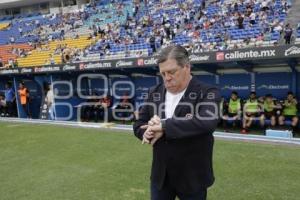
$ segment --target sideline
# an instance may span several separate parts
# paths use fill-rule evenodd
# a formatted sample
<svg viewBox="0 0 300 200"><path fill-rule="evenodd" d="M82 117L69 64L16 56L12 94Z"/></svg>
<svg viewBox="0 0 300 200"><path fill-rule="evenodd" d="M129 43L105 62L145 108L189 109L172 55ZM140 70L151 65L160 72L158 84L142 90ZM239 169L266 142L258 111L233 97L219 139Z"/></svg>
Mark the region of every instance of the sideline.
<svg viewBox="0 0 300 200"><path fill-rule="evenodd" d="M1 118L0 116L0 122L19 123L38 124L53 125L68 126L86 128L106 129L126 131L132 131L132 126L130 125L125 125L110 123L91 123L81 122L59 121L48 120L30 119L8 118ZM218 138L226 140L250 141L255 142L278 144L300 145L300 138L289 138L271 137L260 135L246 134L228 133L217 131L215 133L214 131L214 135L218 140Z"/></svg>

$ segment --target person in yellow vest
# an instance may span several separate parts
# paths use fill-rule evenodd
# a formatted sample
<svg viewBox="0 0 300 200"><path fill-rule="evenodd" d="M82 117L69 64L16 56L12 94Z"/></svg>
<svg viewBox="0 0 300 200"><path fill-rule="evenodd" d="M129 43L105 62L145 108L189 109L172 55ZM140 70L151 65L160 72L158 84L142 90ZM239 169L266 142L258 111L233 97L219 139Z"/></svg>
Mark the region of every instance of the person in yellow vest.
<svg viewBox="0 0 300 200"><path fill-rule="evenodd" d="M263 126L264 126L264 117L262 107L262 105L261 105L256 97L256 92L251 92L250 94L250 98L248 99L244 105L243 109L244 113L243 118L243 128L241 132L243 133L247 133L252 124L253 120L257 119L260 121L260 125Z"/></svg>
<svg viewBox="0 0 300 200"><path fill-rule="evenodd" d="M283 110L282 114L279 118L279 125L283 126L285 120L289 120L293 122L292 123L291 125L293 130L293 133L295 133L297 126L298 122L298 118L297 113L298 112L297 105L297 101L292 92L288 92L287 99L284 101L283 106Z"/></svg>
<svg viewBox="0 0 300 200"><path fill-rule="evenodd" d="M234 121L233 122L232 126L236 126L237 123L240 118L241 110L241 101L239 97L238 98L238 93L235 91L234 90L231 94L230 100L229 100L227 109L227 113L224 113L223 116L223 125L225 129L227 128L227 124L228 120Z"/></svg>
<svg viewBox="0 0 300 200"><path fill-rule="evenodd" d="M276 124L276 111L279 109L281 109L281 105L275 103L274 99L273 101L273 96L271 94L267 94L265 97L264 104L263 103L264 113L264 119L266 120L270 120L271 127L274 127Z"/></svg>
<svg viewBox="0 0 300 200"><path fill-rule="evenodd" d="M23 109L26 114L27 119L28 118L31 118L31 116L29 108L29 92L27 88L25 86L24 82L21 82L19 85L19 89L18 91L20 103Z"/></svg>

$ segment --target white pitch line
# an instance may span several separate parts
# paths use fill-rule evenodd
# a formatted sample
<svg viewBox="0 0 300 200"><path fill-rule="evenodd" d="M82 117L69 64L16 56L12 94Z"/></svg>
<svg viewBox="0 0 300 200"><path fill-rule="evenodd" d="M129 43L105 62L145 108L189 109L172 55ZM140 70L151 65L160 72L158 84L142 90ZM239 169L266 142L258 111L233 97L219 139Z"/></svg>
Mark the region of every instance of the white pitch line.
<svg viewBox="0 0 300 200"><path fill-rule="evenodd" d="M230 136L214 134L215 137L218 138L229 139L233 140L233 139L237 140L252 141L262 142L279 143L300 145L300 142L296 140L295 141L293 140L283 140L280 138L276 139L268 138L269 137L263 138L246 137L234 136L230 135L232 136Z"/></svg>
<svg viewBox="0 0 300 200"><path fill-rule="evenodd" d="M0 121L6 122L10 122L36 124L54 125L69 126L73 127L90 128L105 129L116 130L131 131L133 130L131 125L124 125L116 124L113 126L107 126L107 123L97 123L75 122L59 121L32 119L7 118L1 118L0 116ZM213 135L217 138L236 140L250 141L265 142L274 143L289 144L300 145L300 138L288 138L272 137L260 135L253 135L249 134L245 135L234 133L228 133L216 131Z"/></svg>
<svg viewBox="0 0 300 200"><path fill-rule="evenodd" d="M20 127L22 125L20 124L10 124L12 125L8 125L5 127L11 128L16 127Z"/></svg>

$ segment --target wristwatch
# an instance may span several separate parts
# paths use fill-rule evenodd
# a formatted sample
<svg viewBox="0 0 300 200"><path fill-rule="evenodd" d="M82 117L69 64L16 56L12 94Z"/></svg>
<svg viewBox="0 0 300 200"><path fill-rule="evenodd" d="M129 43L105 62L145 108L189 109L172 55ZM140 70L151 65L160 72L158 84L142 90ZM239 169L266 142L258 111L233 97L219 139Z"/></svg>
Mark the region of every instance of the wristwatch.
<svg viewBox="0 0 300 200"><path fill-rule="evenodd" d="M166 127L166 119L161 119L161 126L163 131L165 131Z"/></svg>

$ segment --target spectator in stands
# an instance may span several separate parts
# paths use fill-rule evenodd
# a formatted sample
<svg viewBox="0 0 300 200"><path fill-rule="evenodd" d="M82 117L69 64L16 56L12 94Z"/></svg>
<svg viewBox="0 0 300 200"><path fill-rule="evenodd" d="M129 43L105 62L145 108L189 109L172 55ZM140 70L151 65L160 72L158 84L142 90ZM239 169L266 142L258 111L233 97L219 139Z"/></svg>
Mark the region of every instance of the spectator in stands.
<svg viewBox="0 0 300 200"><path fill-rule="evenodd" d="M18 60L16 58L13 63L14 67L15 68L19 67L18 64Z"/></svg>
<svg viewBox="0 0 300 200"><path fill-rule="evenodd" d="M151 36L149 41L150 45L151 48L153 53L157 52L156 51L156 46L155 42L156 40L153 34L152 36Z"/></svg>
<svg viewBox="0 0 300 200"><path fill-rule="evenodd" d="M251 92L250 95L249 99L246 102L243 108L244 113L243 118L243 128L241 132L243 133L247 133L252 124L252 123L254 120L258 120L260 121L260 125L263 126L264 124L264 117L262 113L262 107L256 97L256 92Z"/></svg>
<svg viewBox="0 0 300 200"><path fill-rule="evenodd" d="M17 55L19 55L20 50L18 49L20 48L12 48L11 53Z"/></svg>
<svg viewBox="0 0 300 200"><path fill-rule="evenodd" d="M26 53L25 49L21 49L19 56L22 57L26 57L27 55L27 51Z"/></svg>
<svg viewBox="0 0 300 200"><path fill-rule="evenodd" d="M8 61L8 67L10 68L14 68L15 67L14 62L14 61L11 57Z"/></svg>
<svg viewBox="0 0 300 200"><path fill-rule="evenodd" d="M256 16L255 12L252 12L249 17L250 19L249 23L252 25L254 25L256 22Z"/></svg>
<svg viewBox="0 0 300 200"><path fill-rule="evenodd" d="M50 63L51 65L55 65L55 60L52 54L49 55L50 59L49 57Z"/></svg>
<svg viewBox="0 0 300 200"><path fill-rule="evenodd" d="M53 41L53 35L48 35L48 38L47 38L49 42Z"/></svg>
<svg viewBox="0 0 300 200"><path fill-rule="evenodd" d="M94 34L90 33L87 39L89 40L93 39L93 35Z"/></svg>
<svg viewBox="0 0 300 200"><path fill-rule="evenodd" d="M272 31L274 31L282 33L283 29L283 24L281 22L277 21L277 23L275 20L275 24L274 22L271 28L272 28Z"/></svg>
<svg viewBox="0 0 300 200"><path fill-rule="evenodd" d="M266 120L270 120L271 128L274 128L276 124L276 111L282 107L278 105L277 105L273 99L272 95L271 94L267 94L265 98L263 106L264 110L264 119Z"/></svg>
<svg viewBox="0 0 300 200"><path fill-rule="evenodd" d="M27 118L31 118L31 115L29 105L29 100L30 96L29 91L25 86L24 82L21 82L19 85L19 89L18 91L20 103L22 107L24 112L25 112Z"/></svg>
<svg viewBox="0 0 300 200"><path fill-rule="evenodd" d="M261 5L261 9L262 11L266 11L269 10L269 5L268 7L269 1L267 0L262 0Z"/></svg>
<svg viewBox="0 0 300 200"><path fill-rule="evenodd" d="M227 122L230 121L231 121L233 126L235 127L240 119L241 115L241 107L242 109L241 103L241 99L238 97L238 93L235 91L234 90L231 94L230 100L229 100L227 113L223 114L223 125L226 130L227 126Z"/></svg>
<svg viewBox="0 0 300 200"><path fill-rule="evenodd" d="M192 53L199 53L203 52L203 46L200 44L195 44L193 50L192 48Z"/></svg>
<svg viewBox="0 0 300 200"><path fill-rule="evenodd" d="M279 125L283 126L284 125L284 121L291 121L291 127L294 133L296 130L298 122L298 118L297 113L298 112L297 105L297 101L292 92L288 92L286 100L284 101L283 108L283 112L281 116L279 118Z"/></svg>
<svg viewBox="0 0 300 200"><path fill-rule="evenodd" d="M12 36L11 35L9 39L10 43L10 44L14 44L15 42L15 38Z"/></svg>
<svg viewBox="0 0 300 200"><path fill-rule="evenodd" d="M35 22L34 22L36 26L36 27L40 27L40 21L39 20L35 20Z"/></svg>
<svg viewBox="0 0 300 200"><path fill-rule="evenodd" d="M65 30L63 28L60 32L60 40L64 40L65 38Z"/></svg>
<svg viewBox="0 0 300 200"><path fill-rule="evenodd" d="M284 30L285 34L284 36L285 40L285 44L290 44L291 43L291 39L293 32L293 30L290 26L290 24L287 24Z"/></svg>
<svg viewBox="0 0 300 200"><path fill-rule="evenodd" d="M1 56L0 58L0 69L5 68L4 64L3 63Z"/></svg>
<svg viewBox="0 0 300 200"><path fill-rule="evenodd" d="M6 116L13 117L15 116L15 92L13 88L11 83L9 82L8 81L5 85L5 98L7 110L6 108L7 113L6 111Z"/></svg>
<svg viewBox="0 0 300 200"><path fill-rule="evenodd" d="M240 13L238 13L237 24L238 22L238 28L240 29L244 29L244 25L243 24L244 20L244 16Z"/></svg>
<svg viewBox="0 0 300 200"><path fill-rule="evenodd" d="M21 26L18 28L18 30L21 36L23 36L23 30Z"/></svg>
<svg viewBox="0 0 300 200"><path fill-rule="evenodd" d="M261 33L257 36L256 41L263 41L264 39L264 33Z"/></svg>

